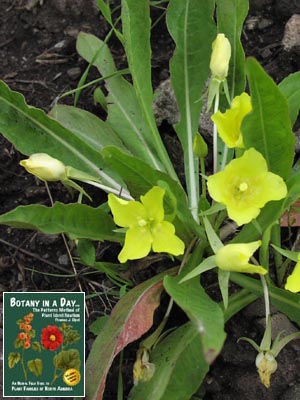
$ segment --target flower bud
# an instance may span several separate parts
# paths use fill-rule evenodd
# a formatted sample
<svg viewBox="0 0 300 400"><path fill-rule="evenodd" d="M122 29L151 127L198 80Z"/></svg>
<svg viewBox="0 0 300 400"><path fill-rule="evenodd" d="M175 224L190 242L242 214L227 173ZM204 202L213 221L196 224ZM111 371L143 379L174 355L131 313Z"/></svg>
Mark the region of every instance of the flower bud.
<svg viewBox="0 0 300 400"><path fill-rule="evenodd" d="M21 161L20 164L22 166L30 173L36 176L40 179L44 181L56 181L63 180L67 177L66 168L64 164L60 161L44 153L35 153L37 154L32 154L29 158Z"/></svg>
<svg viewBox="0 0 300 400"><path fill-rule="evenodd" d="M256 367L257 367L261 382L268 388L270 387L270 378L273 373L277 370L277 362L274 356L269 352L259 352L256 358Z"/></svg>
<svg viewBox="0 0 300 400"><path fill-rule="evenodd" d="M212 51L210 63L210 67L213 77L221 81L222 81L226 78L228 73L229 63L231 55L231 46L229 41L223 33L219 33L216 38L212 45Z"/></svg>

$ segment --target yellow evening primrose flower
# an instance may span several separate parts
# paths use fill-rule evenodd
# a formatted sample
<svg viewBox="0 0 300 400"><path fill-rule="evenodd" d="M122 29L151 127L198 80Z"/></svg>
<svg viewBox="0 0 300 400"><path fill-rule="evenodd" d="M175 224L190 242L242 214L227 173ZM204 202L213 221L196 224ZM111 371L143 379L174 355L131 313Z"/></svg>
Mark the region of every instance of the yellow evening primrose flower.
<svg viewBox="0 0 300 400"><path fill-rule="evenodd" d="M112 194L108 194L108 204L112 212L115 223L122 227L129 228L126 232L124 246L118 257L119 261L123 263L129 260L144 258L151 250L158 253L165 252L176 256L184 254L184 243L180 238L175 235L175 228L173 224L164 220L163 198L166 191L156 185L144 195L140 197L141 202L123 200Z"/></svg>
<svg viewBox="0 0 300 400"><path fill-rule="evenodd" d="M266 161L262 155L253 148L244 152L243 156L233 160L226 166L224 170L208 177L207 185L210 196L216 201L225 205L230 218L236 222L238 226L248 223L259 215L261 209L267 202L284 198L287 194L287 189L283 179L279 176L268 171Z"/></svg>
<svg viewBox="0 0 300 400"><path fill-rule="evenodd" d="M250 96L246 93L242 93L240 96L236 96L232 101L231 108L227 110L223 113L219 111L212 115L211 119L217 126L218 131L219 135L226 145L230 148L238 147L239 148L244 148L243 138L241 131L241 125L244 118L252 109L251 100Z"/></svg>
<svg viewBox="0 0 300 400"><path fill-rule="evenodd" d="M63 180L67 177L67 173L66 166L60 161L52 157L45 153L36 153L31 155L28 159L25 159L20 162L20 165L26 169L30 173L36 176L40 179L44 181L56 181Z"/></svg>
<svg viewBox="0 0 300 400"><path fill-rule="evenodd" d="M287 279L287 281L285 285L285 289L290 291L294 293L300 292L300 254L298 257L298 260L294 269L292 273Z"/></svg>
<svg viewBox="0 0 300 400"><path fill-rule="evenodd" d="M219 33L216 38L212 44L212 52L210 62L210 68L212 73L212 77L222 81L226 78L228 73L229 63L231 55L231 46L229 41L223 33Z"/></svg>
<svg viewBox="0 0 300 400"><path fill-rule="evenodd" d="M226 271L230 271L246 273L253 273L266 274L267 270L262 267L262 266L249 263L249 259L260 246L262 241L254 241L256 242L244 243L240 243L228 244L220 248L217 252L215 257L216 265L221 269Z"/></svg>

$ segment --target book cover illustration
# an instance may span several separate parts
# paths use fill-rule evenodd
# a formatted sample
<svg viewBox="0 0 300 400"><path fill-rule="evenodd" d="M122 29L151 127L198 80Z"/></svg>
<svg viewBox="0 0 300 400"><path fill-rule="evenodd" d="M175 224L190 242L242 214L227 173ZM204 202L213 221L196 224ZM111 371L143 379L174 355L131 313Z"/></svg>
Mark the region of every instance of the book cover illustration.
<svg viewBox="0 0 300 400"><path fill-rule="evenodd" d="M84 293L64 292L5 292L3 305L4 309L3 356L3 397L84 397L85 330L84 307L85 302Z"/></svg>

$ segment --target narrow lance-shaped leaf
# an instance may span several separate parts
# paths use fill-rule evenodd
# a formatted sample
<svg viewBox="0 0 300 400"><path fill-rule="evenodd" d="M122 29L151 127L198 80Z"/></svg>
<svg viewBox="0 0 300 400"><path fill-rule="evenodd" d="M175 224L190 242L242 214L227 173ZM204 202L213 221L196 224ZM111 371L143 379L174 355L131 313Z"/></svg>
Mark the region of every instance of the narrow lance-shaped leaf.
<svg viewBox="0 0 300 400"><path fill-rule="evenodd" d="M120 76L113 76L106 80L106 86L109 93L107 98L108 108L108 116L107 121L120 138L127 148L133 155L137 156L150 165L157 169L163 169L157 158L153 144L150 139L150 131L143 117L142 110L138 101L134 88L130 83ZM93 35L82 32L78 36L76 45L78 53L86 60L96 66L101 74L105 77L113 74L117 71L111 54L106 44L102 41Z"/></svg>
<svg viewBox="0 0 300 400"><path fill-rule="evenodd" d="M217 17L218 33L224 33L231 43L232 54L231 55L229 72L227 80L231 99L237 95L244 91L245 85L245 58L243 48L240 39L244 21L248 12L248 0L217 0Z"/></svg>
<svg viewBox="0 0 300 400"><path fill-rule="evenodd" d="M263 155L267 162L268 167L270 171L285 178L290 174L294 156L294 147L295 139L291 127L287 100L273 81L254 58L249 58L246 63L247 69L247 73L250 86L251 96L253 111L246 116L242 124L242 130L245 146L247 148L253 147Z"/></svg>
<svg viewBox="0 0 300 400"><path fill-rule="evenodd" d="M172 178L176 180L178 179L157 128L152 106L153 98L153 93L151 75L151 58L150 35L151 26L150 11L150 5L148 0L139 0L138 7L136 0L122 0L122 22L126 53L131 74L138 101L139 101L144 118L149 128L150 136L157 154L163 166L165 171L169 173Z"/></svg>
<svg viewBox="0 0 300 400"><path fill-rule="evenodd" d="M296 121L299 112L300 106L300 73L299 71L289 75L284 79L280 83L278 86L280 90L284 95L287 99L289 107L289 113L292 126Z"/></svg>
<svg viewBox="0 0 300 400"><path fill-rule="evenodd" d="M202 103L201 98L203 89L209 73L209 64L211 52L211 44L215 36L216 32L215 26L213 22L214 1L210 0L171 0L168 7L167 14L167 23L169 31L175 42L176 46L175 52L170 63L171 82L175 93L180 113L180 122L174 127L180 139L184 153L185 171L189 201L189 205L192 211L194 218L197 220L199 193L198 161L193 152L193 144L194 138L198 129L198 124Z"/></svg>
<svg viewBox="0 0 300 400"><path fill-rule="evenodd" d="M208 365L204 359L203 354L200 335L195 326L191 323L187 323L174 331L155 347L154 351L150 353L150 360L155 366L155 374L149 381L143 382L132 389L129 396L129 400L190 400L192 396L198 388L208 371Z"/></svg>
<svg viewBox="0 0 300 400"><path fill-rule="evenodd" d="M99 153L87 143L53 119L47 116L44 111L27 105L25 101L24 96L19 93L10 90L5 83L0 81L0 130L7 139L12 142L17 149L24 154L29 155L36 153L46 153L53 157L58 159L66 165L71 166L89 174L101 180L110 186L118 189L121 186L100 169L104 167L104 163Z"/></svg>
<svg viewBox="0 0 300 400"><path fill-rule="evenodd" d="M44 233L49 234L67 233L72 238L84 238L94 240L106 240L119 241L120 237L112 231L116 228L111 216L100 209L94 208L81 204L64 204L56 202L53 207L49 207L38 205L20 206L9 212L0 216L0 224L4 224L18 228L38 230Z"/></svg>
<svg viewBox="0 0 300 400"><path fill-rule="evenodd" d="M146 332L150 329L153 323L153 315L155 310L159 304L160 295L163 289L162 282L163 276L167 273L175 274L175 269L168 272L158 275L134 288L124 296L119 301L112 311L110 318L96 339L94 343L86 364L86 395L89 400L102 400L105 387L106 376L115 356L127 345L141 337Z"/></svg>

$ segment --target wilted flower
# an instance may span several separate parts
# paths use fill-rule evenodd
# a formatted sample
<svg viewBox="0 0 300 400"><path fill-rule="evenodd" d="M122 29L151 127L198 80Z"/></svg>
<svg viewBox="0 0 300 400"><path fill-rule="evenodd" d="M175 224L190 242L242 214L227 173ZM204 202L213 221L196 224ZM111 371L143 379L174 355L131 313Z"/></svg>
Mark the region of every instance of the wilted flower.
<svg viewBox="0 0 300 400"><path fill-rule="evenodd" d="M57 350L58 346L59 348L63 342L63 335L62 333L56 325L48 325L47 327L42 329L41 340L42 346L46 349L53 351Z"/></svg>
<svg viewBox="0 0 300 400"><path fill-rule="evenodd" d="M166 252L176 256L184 253L184 244L182 240L175 235L175 226L169 222L164 220L163 198L166 191L156 185L144 195L140 197L141 202L135 201L126 201L117 197L113 194L109 194L108 199L108 204L112 212L116 224L122 227L128 228L126 233L124 246L118 257L119 261L123 263L129 260L137 259L145 257L152 250L155 252Z"/></svg>
<svg viewBox="0 0 300 400"><path fill-rule="evenodd" d="M242 93L240 96L236 96L232 101L231 108L227 110L223 113L219 111L212 115L211 119L217 126L219 134L222 139L226 145L230 148L238 147L243 148L244 147L243 138L241 132L241 125L244 118L252 109L250 96L246 93Z"/></svg>
<svg viewBox="0 0 300 400"><path fill-rule="evenodd" d="M155 370L155 364L149 362L149 354L147 350L148 349L139 349L137 353L137 357L133 367L133 375L134 385L136 385L140 382L145 382L150 380L154 374Z"/></svg>
<svg viewBox="0 0 300 400"><path fill-rule="evenodd" d="M261 351L263 352L259 352L256 358L256 366L262 383L268 388L270 387L270 380L271 376L277 369L277 362L273 354L269 351Z"/></svg>
<svg viewBox="0 0 300 400"><path fill-rule="evenodd" d="M291 275L287 278L287 281L285 285L285 289L290 291L294 293L300 292L300 254L298 257L298 260Z"/></svg>
<svg viewBox="0 0 300 400"><path fill-rule="evenodd" d="M222 247L217 251L215 259L217 266L222 269L228 271L240 272L245 273L253 273L266 274L267 270L262 267L262 266L249 263L250 258L254 253L261 245L261 241L254 241L256 242L244 243L239 243L229 244Z"/></svg>
<svg viewBox="0 0 300 400"><path fill-rule="evenodd" d="M210 68L212 73L212 77L222 81L226 78L228 73L229 63L231 55L231 46L229 41L223 33L219 33L216 38L212 44L212 51L210 63Z"/></svg>
<svg viewBox="0 0 300 400"><path fill-rule="evenodd" d="M229 217L236 222L239 226L247 223L258 216L262 207L268 202L272 200L279 200L285 197L287 193L286 185L281 177L268 171L266 162L263 156L252 147L243 154L243 156L233 160L226 166L224 170L210 176L207 183L210 196L215 200L225 205L227 209Z"/></svg>
<svg viewBox="0 0 300 400"><path fill-rule="evenodd" d="M60 161L44 153L35 153L37 154L32 154L29 158L21 161L20 164L22 166L30 173L36 176L40 179L44 181L58 181L63 180L67 177L66 166Z"/></svg>

